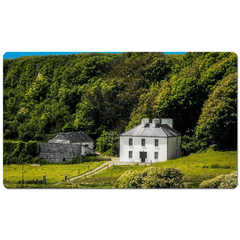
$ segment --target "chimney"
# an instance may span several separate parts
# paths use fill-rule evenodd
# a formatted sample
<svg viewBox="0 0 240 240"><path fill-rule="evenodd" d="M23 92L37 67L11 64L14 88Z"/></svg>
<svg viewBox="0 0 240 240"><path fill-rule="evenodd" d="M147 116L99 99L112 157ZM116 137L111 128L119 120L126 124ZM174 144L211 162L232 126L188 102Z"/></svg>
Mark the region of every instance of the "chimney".
<svg viewBox="0 0 240 240"><path fill-rule="evenodd" d="M158 127L159 124L160 126L160 119L153 119L152 122L152 127L154 128Z"/></svg>
<svg viewBox="0 0 240 240"><path fill-rule="evenodd" d="M161 119L161 124L166 124L170 126L172 128L174 128L173 121L173 119L169 118L165 118Z"/></svg>
<svg viewBox="0 0 240 240"><path fill-rule="evenodd" d="M149 126L149 119L148 118L144 118L143 120L142 118L142 127L146 127L147 123Z"/></svg>

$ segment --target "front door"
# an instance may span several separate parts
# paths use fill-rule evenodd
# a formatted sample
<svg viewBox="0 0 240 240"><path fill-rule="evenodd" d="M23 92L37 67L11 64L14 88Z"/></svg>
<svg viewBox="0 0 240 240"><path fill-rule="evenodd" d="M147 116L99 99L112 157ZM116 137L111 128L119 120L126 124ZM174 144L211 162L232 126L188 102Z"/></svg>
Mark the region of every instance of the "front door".
<svg viewBox="0 0 240 240"><path fill-rule="evenodd" d="M141 162L145 162L145 160L147 157L147 152L140 152L140 156Z"/></svg>

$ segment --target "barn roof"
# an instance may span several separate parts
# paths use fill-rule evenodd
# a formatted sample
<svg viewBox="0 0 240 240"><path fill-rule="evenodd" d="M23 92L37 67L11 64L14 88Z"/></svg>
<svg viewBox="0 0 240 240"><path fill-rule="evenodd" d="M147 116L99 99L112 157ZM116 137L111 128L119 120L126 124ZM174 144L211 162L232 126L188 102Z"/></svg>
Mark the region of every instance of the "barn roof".
<svg viewBox="0 0 240 240"><path fill-rule="evenodd" d="M176 130L170 127L169 125L165 124L159 124L155 127L152 127L152 125L150 122L143 127L142 123L124 133L120 134L120 136L135 136L154 137L172 137L181 136L181 134Z"/></svg>
<svg viewBox="0 0 240 240"><path fill-rule="evenodd" d="M70 141L70 143L74 143L87 142L93 142L93 140L89 137L87 133L83 132L79 131L81 132L67 132L65 133L61 132L54 137L51 141L52 142L59 140Z"/></svg>

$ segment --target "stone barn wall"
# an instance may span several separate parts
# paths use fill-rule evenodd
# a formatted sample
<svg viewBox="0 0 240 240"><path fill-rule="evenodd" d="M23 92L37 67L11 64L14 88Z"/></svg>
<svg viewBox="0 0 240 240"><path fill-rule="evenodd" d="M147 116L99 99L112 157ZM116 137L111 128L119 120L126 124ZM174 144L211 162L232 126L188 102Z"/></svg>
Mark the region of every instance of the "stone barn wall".
<svg viewBox="0 0 240 240"><path fill-rule="evenodd" d="M86 154L86 151L84 146L82 146L82 151L80 151L80 144L71 144L53 143L39 143L40 145L40 152L39 157L52 162L62 162L62 161L64 157L66 161L69 160L75 156L77 156L81 154L84 155Z"/></svg>

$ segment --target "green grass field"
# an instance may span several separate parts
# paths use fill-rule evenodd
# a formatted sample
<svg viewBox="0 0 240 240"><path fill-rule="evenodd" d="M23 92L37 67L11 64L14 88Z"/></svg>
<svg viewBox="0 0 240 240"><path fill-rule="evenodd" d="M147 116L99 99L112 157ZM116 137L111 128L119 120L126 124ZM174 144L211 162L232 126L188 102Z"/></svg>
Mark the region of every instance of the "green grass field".
<svg viewBox="0 0 240 240"><path fill-rule="evenodd" d="M24 187L55 188L113 188L116 180L127 170L133 170L140 171L150 166L140 165L116 165L93 176L77 179L69 183L62 183L57 186L53 186L54 183L64 179L65 173L70 178L78 175L78 169L80 169L80 175L88 171L88 164L89 166L89 171L102 165L104 162L91 162L87 163L68 165L44 165L36 167L29 165L24 165L24 180L37 179L42 179L44 174L46 176L48 184L44 186L42 185L37 186L33 185L24 186ZM237 151L215 151L209 150L208 152L195 154L173 160L152 164L152 167L161 167L163 168L174 167L182 169L185 176L186 187L197 188L203 180L209 179L221 174L226 174L238 169L237 168ZM16 185L16 181L21 181L22 172L21 169L21 165L5 165L3 169L4 185L9 188L20 187Z"/></svg>
<svg viewBox="0 0 240 240"><path fill-rule="evenodd" d="M182 169L185 176L185 182L191 187L196 188L204 180L209 179L221 174L226 174L238 169L237 168L237 151L214 151L210 150L204 153L195 154L173 160L169 160L165 162L161 162L153 164L152 163L152 167L161 167L163 168L174 167ZM109 188L114 187L114 183L125 171L129 170L140 171L150 166L137 165L139 166L122 165L118 165L120 166L115 166L97 174L93 177L89 177L86 179L77 179L72 182L80 185L78 186L89 188Z"/></svg>
<svg viewBox="0 0 240 240"><path fill-rule="evenodd" d="M55 165L51 165L31 166L34 164L30 164L24 165L24 180L28 180L37 179L41 180L43 179L43 175L46 175L46 179L48 184L53 184L58 182L62 180L64 180L65 174L69 178L73 177L78 176L78 170L80 170L80 174L83 174L96 168L102 165L106 161L103 161L99 162L87 162L80 164L75 164ZM17 182L22 180L22 167L21 165L17 165L11 164L13 165L4 165L3 170L3 175L4 183L11 182ZM6 187L10 185L4 184Z"/></svg>

